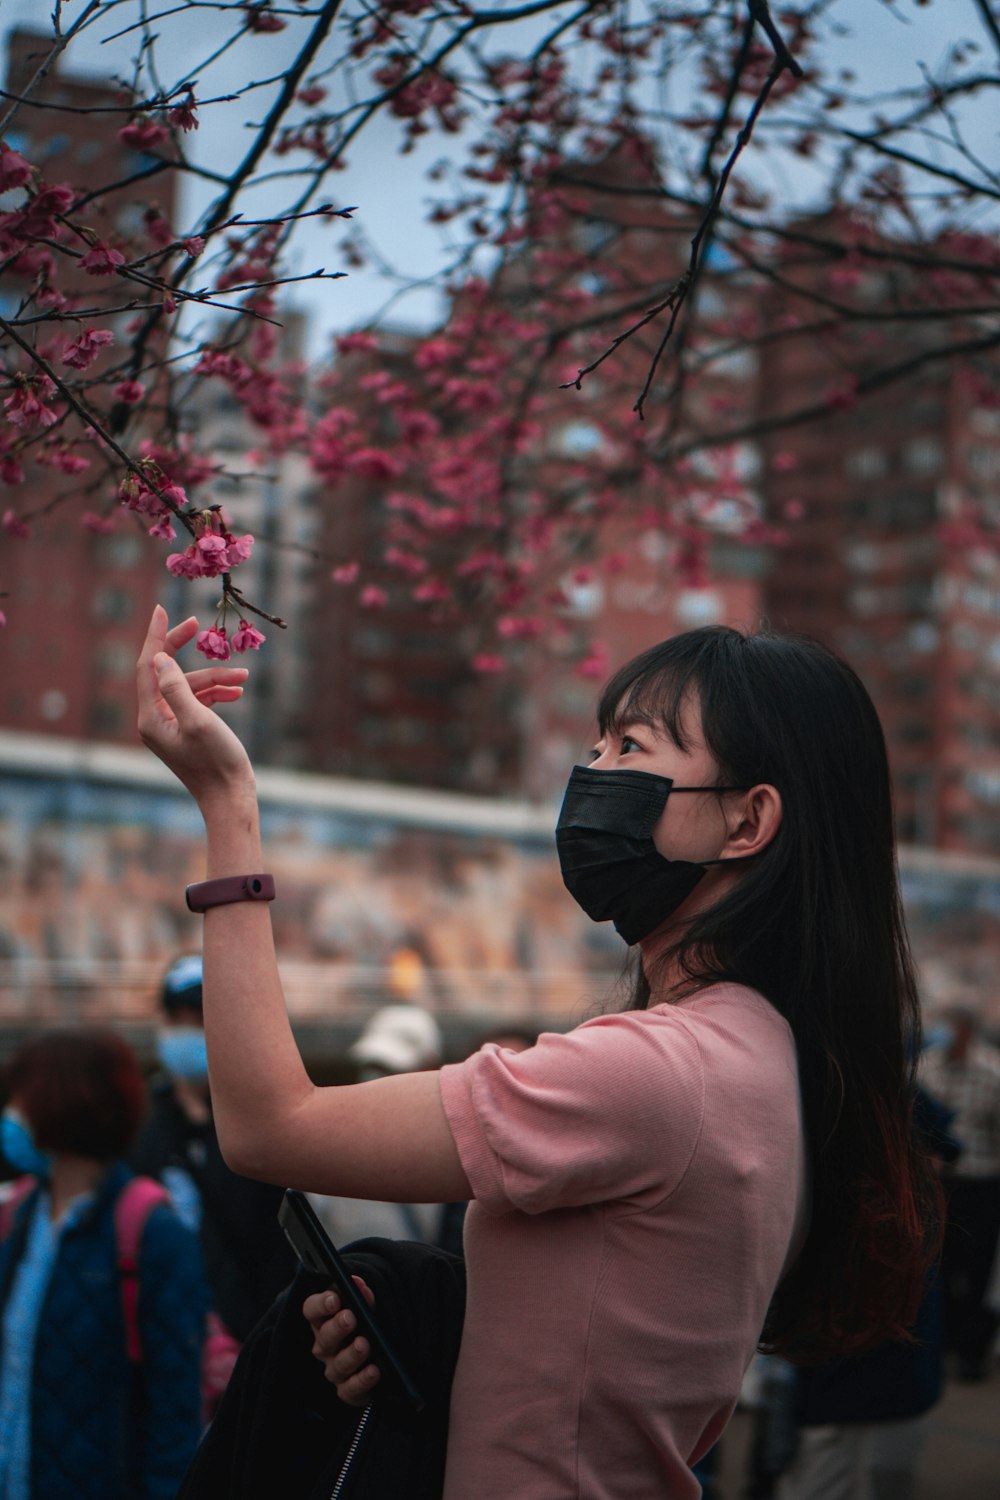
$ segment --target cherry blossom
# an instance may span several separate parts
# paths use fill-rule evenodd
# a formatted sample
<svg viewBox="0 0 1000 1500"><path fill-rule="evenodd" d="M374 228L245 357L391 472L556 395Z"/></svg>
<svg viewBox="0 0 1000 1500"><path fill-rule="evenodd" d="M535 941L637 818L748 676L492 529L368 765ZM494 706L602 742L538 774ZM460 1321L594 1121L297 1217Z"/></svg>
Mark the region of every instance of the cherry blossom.
<svg viewBox="0 0 1000 1500"><path fill-rule="evenodd" d="M87 329L62 354L62 363L76 369L83 370L89 367L98 356L101 348L111 345L114 341L114 335L111 330L101 329Z"/></svg>
<svg viewBox="0 0 1000 1500"><path fill-rule="evenodd" d="M23 540L29 538L31 534L31 529L27 522L20 518L12 509L7 509L2 518L2 526L9 536Z"/></svg>
<svg viewBox="0 0 1000 1500"><path fill-rule="evenodd" d="M232 637L231 645L234 651L240 653L250 650L259 650L264 643L266 638L263 633L244 619L241 619L239 627Z"/></svg>
<svg viewBox="0 0 1000 1500"><path fill-rule="evenodd" d="M229 660L231 654L225 626L215 626L199 633L195 640L196 649L206 656L209 660Z"/></svg>
<svg viewBox="0 0 1000 1500"><path fill-rule="evenodd" d="M120 250L99 241L79 260L80 267L90 275L101 276L114 274L118 267L125 264L126 258Z"/></svg>

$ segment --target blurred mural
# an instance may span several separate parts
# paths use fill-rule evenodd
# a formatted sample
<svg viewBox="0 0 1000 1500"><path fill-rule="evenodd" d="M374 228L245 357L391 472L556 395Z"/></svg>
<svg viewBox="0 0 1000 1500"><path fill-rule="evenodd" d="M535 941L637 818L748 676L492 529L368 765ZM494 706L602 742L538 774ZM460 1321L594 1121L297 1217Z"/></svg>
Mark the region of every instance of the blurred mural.
<svg viewBox="0 0 1000 1500"><path fill-rule="evenodd" d="M585 919L562 888L552 834L557 808L264 771L259 778L268 864L280 892L272 910L279 956L291 1013L298 1024L357 1020L392 993L419 999L447 1017L567 1025L619 1000L624 950L609 927ZM196 810L143 751L0 736L0 1024L10 1032L43 1020L98 1017L141 1023L151 1019L159 975L173 955L199 947L202 926L184 905L183 885L204 876L201 823ZM905 899L928 1006L959 998L978 1006L991 1023L1000 1023L1000 861L906 848L901 853Z"/></svg>

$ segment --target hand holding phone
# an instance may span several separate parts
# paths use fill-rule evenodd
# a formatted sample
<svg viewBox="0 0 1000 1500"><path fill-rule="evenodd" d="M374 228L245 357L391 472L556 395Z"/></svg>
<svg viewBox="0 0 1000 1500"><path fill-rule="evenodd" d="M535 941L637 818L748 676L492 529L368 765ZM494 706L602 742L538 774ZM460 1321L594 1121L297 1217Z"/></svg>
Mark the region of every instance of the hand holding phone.
<svg viewBox="0 0 1000 1500"><path fill-rule="evenodd" d="M354 1282L348 1267L330 1240L304 1193L294 1189L287 1189L278 1212L279 1223L303 1267L310 1272L327 1278L340 1298L342 1306L353 1313L357 1325L356 1332L368 1341L370 1353L366 1362L378 1365L382 1375L382 1384L416 1413L424 1407L424 1400L378 1324L375 1314Z"/></svg>

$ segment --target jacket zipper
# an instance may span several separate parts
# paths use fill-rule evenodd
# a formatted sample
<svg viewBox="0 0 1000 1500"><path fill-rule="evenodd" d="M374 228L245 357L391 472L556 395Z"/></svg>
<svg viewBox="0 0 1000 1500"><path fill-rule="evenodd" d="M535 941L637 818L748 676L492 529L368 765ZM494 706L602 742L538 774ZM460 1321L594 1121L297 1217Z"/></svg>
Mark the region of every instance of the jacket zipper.
<svg viewBox="0 0 1000 1500"><path fill-rule="evenodd" d="M347 1454L330 1496L330 1500L337 1500L341 1493L351 1465L354 1459L372 1410L371 1403L363 1409L355 1431Z"/></svg>

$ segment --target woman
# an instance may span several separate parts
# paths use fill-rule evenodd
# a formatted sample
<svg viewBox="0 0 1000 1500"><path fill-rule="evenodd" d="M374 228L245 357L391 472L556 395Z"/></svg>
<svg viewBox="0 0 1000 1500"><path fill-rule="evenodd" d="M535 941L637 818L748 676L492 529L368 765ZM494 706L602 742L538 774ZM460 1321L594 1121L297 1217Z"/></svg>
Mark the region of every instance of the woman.
<svg viewBox="0 0 1000 1500"><path fill-rule="evenodd" d="M315 1088L304 1071L286 1018L265 905L259 898L260 845L252 769L240 744L209 708L240 696L243 669L206 667L185 677L172 658L198 631L193 619L171 629L157 608L139 664L140 733L199 801L208 833L205 946L206 1027L222 1147L237 1170L315 1191L385 1199L473 1200L466 1222L467 1311L451 1406L445 1500L697 1497L700 1486L689 1470L723 1430L766 1319L769 1347L808 1356L865 1348L906 1330L920 1296L926 1217L924 1174L910 1144L910 1068L919 1020L898 898L885 748L872 703L853 672L819 645L716 628L684 634L640 656L610 680L599 706L600 740L593 765L573 771L556 834L567 887L594 920L610 920L642 956L634 1006L517 1054L489 1046L460 1065L338 1089ZM306 1302L319 1354L345 1400L364 1400L378 1376L331 1293Z"/></svg>
<svg viewBox="0 0 1000 1500"><path fill-rule="evenodd" d="M206 1306L198 1242L165 1203L153 1208L142 1230L138 1261L138 1360L130 1359L115 1208L132 1175L121 1160L132 1142L144 1108L144 1088L135 1055L124 1040L108 1030L51 1031L25 1042L6 1067L7 1105L2 1122L3 1153L12 1167L36 1180L22 1183L0 1247L0 1497L4 1500L52 1500L70 1494L80 1500L164 1500L172 1498L200 1438L200 1353Z"/></svg>

